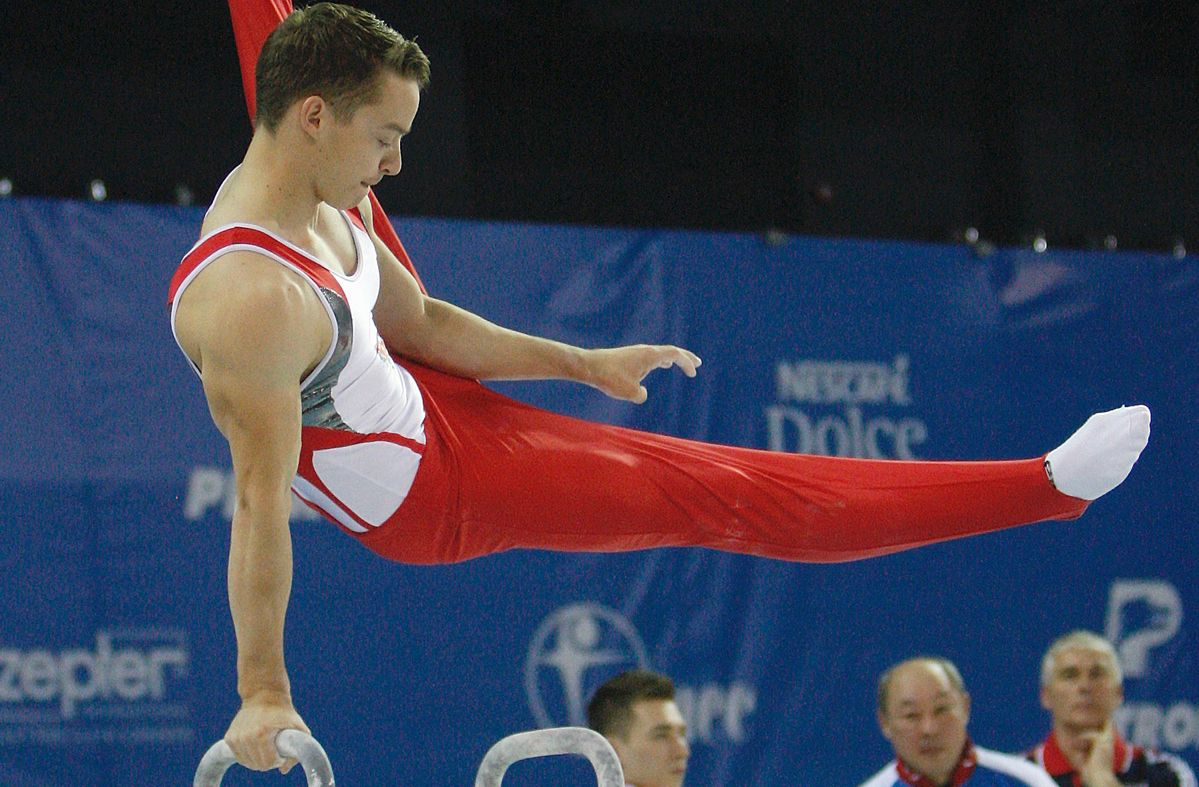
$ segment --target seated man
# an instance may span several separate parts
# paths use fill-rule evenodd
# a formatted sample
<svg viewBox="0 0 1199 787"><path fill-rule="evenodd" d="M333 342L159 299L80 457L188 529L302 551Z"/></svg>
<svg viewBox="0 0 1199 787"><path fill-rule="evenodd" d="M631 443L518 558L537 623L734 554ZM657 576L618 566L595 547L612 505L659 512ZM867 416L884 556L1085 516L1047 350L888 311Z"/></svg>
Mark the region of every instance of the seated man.
<svg viewBox="0 0 1199 787"><path fill-rule="evenodd" d="M674 687L672 681L664 675L644 670L630 670L611 678L599 687L588 704L588 726L606 737L618 754L627 784L636 787L681 787L690 752L686 737L686 727L679 709L674 701Z"/></svg>
<svg viewBox="0 0 1199 787"><path fill-rule="evenodd" d="M893 745L896 758L860 787L956 787L967 785L975 787L1054 787L1043 771L1018 758L975 746L968 736L966 728L969 719L970 699L958 670L949 660L935 657L919 657L902 662L885 671L879 680L877 717L883 734Z"/></svg>
<svg viewBox="0 0 1199 787"><path fill-rule="evenodd" d="M1052 715L1052 730L1047 739L1028 753L1028 758L1042 766L1061 787L1115 787L1122 784L1133 784L1148 787L1195 787L1196 779L1188 765L1179 758L1129 744L1114 729L1113 714L1123 701L1122 673L1115 650L1106 639L1087 631L1075 631L1054 640L1043 658L1041 673L1041 704Z"/></svg>

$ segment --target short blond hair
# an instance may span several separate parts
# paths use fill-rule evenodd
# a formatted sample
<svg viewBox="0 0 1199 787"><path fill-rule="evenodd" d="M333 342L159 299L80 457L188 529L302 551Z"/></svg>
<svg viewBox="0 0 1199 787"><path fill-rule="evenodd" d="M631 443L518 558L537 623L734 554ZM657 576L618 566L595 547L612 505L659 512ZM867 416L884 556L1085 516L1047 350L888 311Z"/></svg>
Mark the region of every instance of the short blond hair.
<svg viewBox="0 0 1199 787"><path fill-rule="evenodd" d="M1042 660L1040 681L1043 687L1051 682L1057 657L1066 650L1084 650L1101 654L1107 660L1109 668L1118 685L1122 685L1123 676L1118 656L1111 642L1102 636L1086 630L1075 630L1054 640L1047 650Z"/></svg>

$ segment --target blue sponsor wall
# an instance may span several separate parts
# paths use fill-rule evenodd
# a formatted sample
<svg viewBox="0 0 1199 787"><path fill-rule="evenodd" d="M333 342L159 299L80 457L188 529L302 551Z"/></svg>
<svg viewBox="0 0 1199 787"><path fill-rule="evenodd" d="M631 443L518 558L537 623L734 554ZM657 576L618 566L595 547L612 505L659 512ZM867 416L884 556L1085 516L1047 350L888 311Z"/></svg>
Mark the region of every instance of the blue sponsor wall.
<svg viewBox="0 0 1199 787"><path fill-rule="evenodd" d="M643 407L610 401L591 389L559 383L503 385L504 391L550 409L682 436L779 450L906 458L996 458L1038 455L1060 442L1094 410L1145 401L1155 413L1153 441L1130 479L1076 522L1046 523L853 564L798 565L696 550L666 550L620 555L505 554L449 567L412 567L384 562L304 511L294 517L296 576L288 625L288 660L297 706L330 753L340 782L351 785L469 785L487 746L510 732L580 721L581 703L600 680L638 663L672 674L693 735L689 785L856 785L890 758L872 715L875 676L890 663L916 653L940 653L958 662L975 698L971 732L982 745L1015 752L1036 742L1048 728L1036 694L1040 655L1052 637L1079 626L1107 633L1119 643L1128 675L1121 728L1136 741L1166 747L1199 765L1199 666L1197 655L1195 423L1193 393L1199 386L1199 268L1195 260L1145 254L1002 250L983 259L960 247L806 239L770 244L753 235L588 229L408 219L396 223L431 292L512 327L590 346L658 340L689 346L705 359L698 379L658 372ZM9 403L0 458L0 785L182 785L236 709L233 640L224 589L231 482L227 453L169 330L164 294L176 261L195 239L201 215L196 209L12 199L0 201L0 242L10 281L0 351ZM586 783L579 763L541 761L514 768L505 784ZM226 784L283 784L285 778L233 770Z"/></svg>

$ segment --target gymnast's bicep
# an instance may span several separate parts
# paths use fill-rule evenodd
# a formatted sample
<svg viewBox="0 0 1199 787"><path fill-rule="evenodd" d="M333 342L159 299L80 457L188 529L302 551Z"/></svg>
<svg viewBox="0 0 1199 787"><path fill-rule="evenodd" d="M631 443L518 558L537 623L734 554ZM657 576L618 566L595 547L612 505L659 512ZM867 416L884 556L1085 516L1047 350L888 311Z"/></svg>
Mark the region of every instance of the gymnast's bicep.
<svg viewBox="0 0 1199 787"><path fill-rule="evenodd" d="M243 514L253 510L258 516L275 517L289 506L288 490L298 465L301 420L299 386L264 377L240 375L221 363L210 363L204 374L204 388L213 420L228 442L236 483L238 508Z"/></svg>

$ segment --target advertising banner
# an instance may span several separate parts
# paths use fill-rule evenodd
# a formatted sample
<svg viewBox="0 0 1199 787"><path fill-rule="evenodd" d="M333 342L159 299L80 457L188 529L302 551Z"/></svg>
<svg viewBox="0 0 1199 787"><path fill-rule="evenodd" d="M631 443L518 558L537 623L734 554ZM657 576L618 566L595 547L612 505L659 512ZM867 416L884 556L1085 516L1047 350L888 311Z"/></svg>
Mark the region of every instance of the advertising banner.
<svg viewBox="0 0 1199 787"><path fill-rule="evenodd" d="M973 698L970 731L979 745L1017 753L1042 740L1050 722L1037 697L1041 656L1055 636L1084 627L1115 642L1126 674L1119 729L1134 742L1161 747L1199 766L1199 677L1195 447L1199 442L1191 394L1199 385L1199 269L1193 259L1148 254L1005 250L981 257L964 247L709 233L576 228L406 218L395 224L431 293L518 330L591 347L636 342L675 343L696 351L705 361L697 378L657 371L641 407L611 400L591 388L558 382L495 384L502 392L557 412L690 438L781 451L889 459L1025 458L1059 445L1091 412L1142 402L1153 410L1153 438L1128 480L1076 521L1043 523L855 563L808 566L690 548L601 555L512 552L450 566L408 567L373 556L300 505L293 510L295 576L287 627L288 666L297 708L330 754L339 783L354 785L469 785L487 747L506 734L543 726L582 724L589 694L606 678L637 665L672 676L692 746L688 785L857 785L892 757L873 717L877 677L890 664L916 654L941 654L958 664ZM173 267L196 239L201 213L186 208L0 199L0 241L11 278L0 357L8 376L0 471L0 785L183 784L236 711L234 644L224 580L235 487L226 447L212 423L198 382L171 337L165 299ZM540 761L513 769L513 784L586 784L587 770L576 762ZM228 785L284 781L233 769Z"/></svg>

